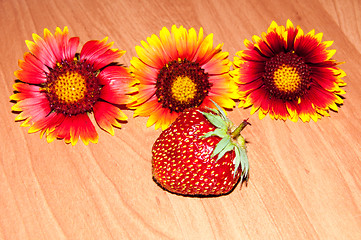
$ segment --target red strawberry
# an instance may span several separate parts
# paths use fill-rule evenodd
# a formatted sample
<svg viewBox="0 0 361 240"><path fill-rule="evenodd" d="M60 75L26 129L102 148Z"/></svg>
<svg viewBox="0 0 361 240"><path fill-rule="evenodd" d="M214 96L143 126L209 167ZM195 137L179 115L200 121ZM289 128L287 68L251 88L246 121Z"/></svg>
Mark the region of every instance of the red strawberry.
<svg viewBox="0 0 361 240"><path fill-rule="evenodd" d="M240 134L241 130L249 123L245 119L235 130L231 130L233 125L231 121L226 117L224 111L217 105L218 110L212 109L198 108L190 109L181 114L171 126L160 134L154 145L152 150L153 178L165 189L173 193L184 195L220 195L229 193L235 186L239 180L247 179L249 170L245 142L244 138Z"/></svg>

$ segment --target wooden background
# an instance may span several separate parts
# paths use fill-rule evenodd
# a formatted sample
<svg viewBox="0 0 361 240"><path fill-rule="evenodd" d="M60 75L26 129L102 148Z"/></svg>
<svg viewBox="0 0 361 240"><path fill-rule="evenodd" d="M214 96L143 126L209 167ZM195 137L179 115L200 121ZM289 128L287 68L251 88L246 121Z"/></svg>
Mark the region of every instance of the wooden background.
<svg viewBox="0 0 361 240"><path fill-rule="evenodd" d="M287 0L210 1L110 0L105 1L65 0L61 1L51 0L0 0L1 43L0 48L0 151L0 239L225 239L361 239L361 120L360 116L361 92L361 4L359 0L348 1L308 0L293 1ZM80 142L74 147L59 140L49 144L36 133L30 134L15 121L9 98L15 78L13 72L18 69L17 62L27 50L25 42L35 32L42 36L44 27L54 32L56 27L69 26L70 36L80 36L81 44L92 39L101 39L106 36L115 43L114 47L128 51L118 62L128 65L135 52L134 47L153 33L158 34L163 25L169 28L174 24L197 28L203 26L205 34L214 33L215 44L224 43L224 51L229 51L231 60L238 50L244 49L243 40L267 30L272 20L284 25L289 18L307 32L313 29L324 34L324 40L334 40L333 48L337 49L335 59L345 63L340 66L347 74L345 102L340 111L315 123L272 121L269 117L259 120L257 114L250 116L251 127L247 127L243 134L249 142L250 178L248 185L239 186L229 195L216 198L189 198L173 195L162 190L151 179L151 146L161 132L146 127L146 118L132 118L132 111L124 111L130 119L121 129L117 129L114 137L99 130L99 143L86 146ZM249 115L249 111L237 108L228 115L237 124Z"/></svg>

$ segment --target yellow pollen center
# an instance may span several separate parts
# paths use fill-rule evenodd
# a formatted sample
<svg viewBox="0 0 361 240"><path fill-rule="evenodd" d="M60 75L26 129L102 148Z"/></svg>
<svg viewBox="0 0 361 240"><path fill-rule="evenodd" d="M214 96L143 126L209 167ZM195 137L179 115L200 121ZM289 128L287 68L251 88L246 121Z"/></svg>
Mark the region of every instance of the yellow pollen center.
<svg viewBox="0 0 361 240"><path fill-rule="evenodd" d="M297 70L293 67L284 64L278 68L274 73L273 78L275 87L279 90L283 92L296 92L299 88L301 84L302 80Z"/></svg>
<svg viewBox="0 0 361 240"><path fill-rule="evenodd" d="M74 103L84 98L87 89L86 86L86 79L80 74L76 72L67 72L60 75L54 85L54 91L57 96L58 96L59 100L63 101L66 103Z"/></svg>
<svg viewBox="0 0 361 240"><path fill-rule="evenodd" d="M178 76L173 82L172 86L171 87L172 97L179 102L183 102L181 103L187 102L192 99L196 96L197 89L197 85L195 84L193 80L186 76Z"/></svg>

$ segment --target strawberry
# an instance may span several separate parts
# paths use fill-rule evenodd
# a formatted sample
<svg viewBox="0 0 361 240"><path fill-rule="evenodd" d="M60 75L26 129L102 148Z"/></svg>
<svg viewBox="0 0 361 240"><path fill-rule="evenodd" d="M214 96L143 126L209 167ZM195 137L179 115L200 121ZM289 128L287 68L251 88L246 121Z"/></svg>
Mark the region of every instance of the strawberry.
<svg viewBox="0 0 361 240"><path fill-rule="evenodd" d="M189 109L182 113L171 126L162 132L154 144L152 150L153 179L162 187L170 192L182 195L215 196L229 193L233 189L239 180L248 179L248 158L246 152L245 140L240 134L241 130L249 123L245 120L236 128L232 131L233 124L226 116L224 111L216 104L217 109L203 108L197 108Z"/></svg>

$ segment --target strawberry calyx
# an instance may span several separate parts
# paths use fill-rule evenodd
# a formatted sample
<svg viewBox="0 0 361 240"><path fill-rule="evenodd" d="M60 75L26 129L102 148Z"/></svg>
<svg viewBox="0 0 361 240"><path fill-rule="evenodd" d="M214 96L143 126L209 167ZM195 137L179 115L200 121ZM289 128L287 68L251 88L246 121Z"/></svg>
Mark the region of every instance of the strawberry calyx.
<svg viewBox="0 0 361 240"><path fill-rule="evenodd" d="M238 171L238 169L241 165L242 172L241 177L241 181L244 179L248 180L249 166L248 158L246 150L246 140L242 137L241 132L246 126L250 124L247 119L243 121L240 125L233 129L233 123L229 120L224 111L219 105L213 102L217 109L209 108L210 112L205 112L198 110L210 123L216 127L216 129L207 133L202 136L202 138L205 138L213 136L217 136L221 138L221 139L215 147L211 155L211 157L217 156L216 162L223 157L225 153L229 152L234 150L235 154L235 158L233 160L234 167L233 176L235 177Z"/></svg>

